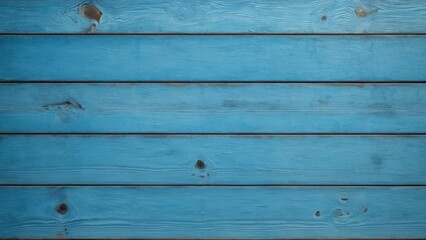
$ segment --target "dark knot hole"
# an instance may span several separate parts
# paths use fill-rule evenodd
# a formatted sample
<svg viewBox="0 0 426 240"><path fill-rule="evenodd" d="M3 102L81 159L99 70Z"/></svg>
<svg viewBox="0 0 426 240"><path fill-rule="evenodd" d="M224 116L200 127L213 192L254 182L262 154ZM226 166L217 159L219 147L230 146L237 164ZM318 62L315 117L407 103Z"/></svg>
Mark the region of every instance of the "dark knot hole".
<svg viewBox="0 0 426 240"><path fill-rule="evenodd" d="M315 213L316 218L317 217L320 217L321 215L321 213L318 209Z"/></svg>
<svg viewBox="0 0 426 240"><path fill-rule="evenodd" d="M63 214L67 213L68 209L68 207L65 203L61 203L59 206L58 204L57 211L59 214Z"/></svg>
<svg viewBox="0 0 426 240"><path fill-rule="evenodd" d="M205 161L200 160L197 160L195 166L197 169L204 169L206 166L204 162Z"/></svg>

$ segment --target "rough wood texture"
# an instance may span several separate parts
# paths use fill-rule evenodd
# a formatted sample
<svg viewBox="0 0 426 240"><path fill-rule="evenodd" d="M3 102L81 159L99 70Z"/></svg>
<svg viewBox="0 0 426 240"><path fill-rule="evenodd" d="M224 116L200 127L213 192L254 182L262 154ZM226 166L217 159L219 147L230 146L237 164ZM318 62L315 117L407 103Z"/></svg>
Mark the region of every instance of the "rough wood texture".
<svg viewBox="0 0 426 240"><path fill-rule="evenodd" d="M0 132L79 133L197 133L426 133L426 84L262 84L67 84L0 84Z"/></svg>
<svg viewBox="0 0 426 240"><path fill-rule="evenodd" d="M0 36L0 79L5 80L98 81L278 81L424 81L426 74L426 38L419 36Z"/></svg>
<svg viewBox="0 0 426 240"><path fill-rule="evenodd" d="M99 136L89 135L39 136L14 136L2 135L0 139L0 184L234 184L307 184L311 185L322 184L354 184L358 185L381 184L426 184L426 136L264 136L170 136L165 135L137 136Z"/></svg>
<svg viewBox="0 0 426 240"><path fill-rule="evenodd" d="M36 33L84 33L91 29L92 23L97 25L93 32L106 33L187 32L198 33L215 32L233 33L237 32L288 33L391 33L426 32L426 6L422 0L399 1L395 0L341 0L337 1L329 0L286 0L282 1L264 0L211 0L207 1L193 0L158 0L128 1L124 3L120 1L96 1L64 0L60 1L42 0L35 1L17 0L1 0L0 5L0 32ZM97 6L102 13L99 24L96 18L84 18L81 6L89 2Z"/></svg>
<svg viewBox="0 0 426 240"><path fill-rule="evenodd" d="M203 239L343 239L426 238L426 3L422 0L141 0L114 1L88 0L1 0L0 8L0 238L44 238Z"/></svg>
<svg viewBox="0 0 426 240"><path fill-rule="evenodd" d="M0 236L14 238L20 237L43 238L67 237L72 238L233 238L246 239L250 238L265 239L302 238L426 238L426 189L414 187L407 188L401 187L388 188L384 187L365 188L350 187L198 187L0 187Z"/></svg>

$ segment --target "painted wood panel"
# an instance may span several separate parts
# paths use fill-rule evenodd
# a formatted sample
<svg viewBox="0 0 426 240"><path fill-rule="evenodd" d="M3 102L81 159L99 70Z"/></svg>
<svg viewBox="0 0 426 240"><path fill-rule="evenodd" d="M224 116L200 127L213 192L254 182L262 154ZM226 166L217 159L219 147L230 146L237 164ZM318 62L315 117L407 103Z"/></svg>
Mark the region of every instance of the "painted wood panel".
<svg viewBox="0 0 426 240"><path fill-rule="evenodd" d="M261 81L424 81L426 74L426 38L419 36L98 36L9 36L0 36L0 80L27 81L37 80L46 81L227 81L233 82L246 81L256 82Z"/></svg>
<svg viewBox="0 0 426 240"><path fill-rule="evenodd" d="M145 136L131 135L124 136L116 135L57 135L53 136L15 135L1 135L0 140L0 184L173 184L229 184L233 185L274 184L307 184L311 185L324 184L342 185L346 184L355 185L388 184L392 185L405 184L426 184L426 136L272 136L268 135L242 136L149 135Z"/></svg>
<svg viewBox="0 0 426 240"><path fill-rule="evenodd" d="M0 233L1 237L20 238L62 238L177 238L181 239L198 238L280 239L287 238L426 238L426 219L426 189L414 187L383 187L365 188L343 187L204 187L0 187Z"/></svg>
<svg viewBox="0 0 426 240"><path fill-rule="evenodd" d="M426 6L422 0L399 1L395 0L341 0L337 1L325 0L274 1L270 0L235 0L231 1L221 0L202 1L198 0L158 0L128 1L124 3L119 1L94 1L66 0L58 1L40 0L36 1L14 0L1 0L0 5L0 32L37 33L86 33L92 24L97 24L93 32L106 33L186 32L197 33L204 33L208 32L219 33L251 32L270 33L389 33L426 32ZM99 22L83 17L82 6L89 2L97 6L101 13Z"/></svg>
<svg viewBox="0 0 426 240"><path fill-rule="evenodd" d="M426 6L422 0L303 0L299 1L239 0L200 0L56 1L2 0L0 7L0 238L44 238L247 239L426 238L426 37Z"/></svg>
<svg viewBox="0 0 426 240"><path fill-rule="evenodd" d="M426 84L420 84L249 84L153 84L18 84L0 84L0 132L43 133L265 133L426 133Z"/></svg>

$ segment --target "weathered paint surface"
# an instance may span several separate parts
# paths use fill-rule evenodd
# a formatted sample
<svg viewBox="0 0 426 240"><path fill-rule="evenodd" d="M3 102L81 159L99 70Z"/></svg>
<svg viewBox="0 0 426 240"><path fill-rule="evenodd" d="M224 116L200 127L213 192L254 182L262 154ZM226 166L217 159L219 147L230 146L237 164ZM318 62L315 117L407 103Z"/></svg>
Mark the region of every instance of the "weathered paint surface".
<svg viewBox="0 0 426 240"><path fill-rule="evenodd" d="M253 82L276 81L424 81L426 74L426 42L424 36L204 36L40 36L7 36L0 36L0 58L4 59L0 73L0 80L29 81L39 80L58 81L182 81L221 81L230 82L249 81Z"/></svg>
<svg viewBox="0 0 426 240"><path fill-rule="evenodd" d="M426 238L426 4L421 0L302 0L298 1L240 0L162 0L94 1L66 0L50 1L2 0L0 6L0 238L40 238L209 239L345 239Z"/></svg>
<svg viewBox="0 0 426 240"><path fill-rule="evenodd" d="M337 185L408 184L426 184L426 136L334 136L282 136L260 135L243 136L185 135L45 135L38 136L30 135L15 136L3 134L0 138L0 184L160 184L222 184L230 185L259 184L306 184L310 185L333 184Z"/></svg>
<svg viewBox="0 0 426 240"><path fill-rule="evenodd" d="M5 132L38 133L88 133L92 132L103 133L420 133L426 132L426 85L422 84L261 84L254 83L244 84L63 84L4 84L0 86L0 131Z"/></svg>
<svg viewBox="0 0 426 240"><path fill-rule="evenodd" d="M397 33L426 32L426 6L423 0L338 0L282 0L278 1L268 0L211 0L207 1L199 0L128 0L124 3L120 1L105 1L95 0L91 1L71 0L63 1L40 0L36 1L16 0L1 0L0 5L0 32L39 33L86 33L93 23L96 27L94 33L166 33L175 32L198 33L229 33L242 32L251 33L255 32L259 33ZM88 18L84 17L82 6L88 3L96 6L103 15L96 13Z"/></svg>
<svg viewBox="0 0 426 240"><path fill-rule="evenodd" d="M422 187L289 187L211 187L0 187L0 197L2 205L0 209L0 235L4 237L17 238L25 238L29 237L44 238L66 237L71 238L137 238L141 236L145 238L236 238L240 239L317 238L407 238L424 238L426 226L426 189Z"/></svg>

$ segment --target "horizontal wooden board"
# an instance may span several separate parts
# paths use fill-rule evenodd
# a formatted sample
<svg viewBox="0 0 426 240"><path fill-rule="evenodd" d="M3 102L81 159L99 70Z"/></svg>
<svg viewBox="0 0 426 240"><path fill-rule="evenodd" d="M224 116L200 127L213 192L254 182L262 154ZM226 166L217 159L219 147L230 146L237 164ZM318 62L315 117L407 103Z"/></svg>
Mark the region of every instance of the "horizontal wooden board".
<svg viewBox="0 0 426 240"><path fill-rule="evenodd" d="M0 85L0 132L41 133L262 133L426 133L426 84L279 84L275 83L261 84L248 83L242 84L118 84L69 84L65 83L55 84L26 84L11 83Z"/></svg>
<svg viewBox="0 0 426 240"><path fill-rule="evenodd" d="M37 80L44 81L253 81L424 81L426 74L426 37L420 36L140 36L23 36L5 35L0 37L0 80L27 81Z"/></svg>
<svg viewBox="0 0 426 240"><path fill-rule="evenodd" d="M278 184L341 185L346 184L355 185L388 184L392 185L405 184L426 184L426 136L420 136L230 136L150 135L144 136L130 135L126 136L98 135L77 135L41 136L27 135L19 136L1 135L0 140L0 184L166 184L170 185L183 184L228 184L233 185Z"/></svg>
<svg viewBox="0 0 426 240"><path fill-rule="evenodd" d="M60 237L75 238L197 238L281 239L286 238L405 238L426 238L426 187L393 187L357 188L351 187L328 188L304 187L298 188L286 187L97 187L0 187L0 235L4 238L56 238ZM59 209L60 204L67 204Z"/></svg>
<svg viewBox="0 0 426 240"><path fill-rule="evenodd" d="M128 1L124 4L118 1L91 1L102 13L99 25L96 20L85 18L82 13L82 6L86 3L79 0L56 1L42 0L35 1L15 0L1 0L0 5L0 32L33 33L86 33L92 23L97 25L93 32L106 33L141 33L152 32L165 33L169 32L216 33L255 32L268 33L389 33L426 32L426 6L422 0L399 1L387 0L341 0L337 1L327 0L272 1L268 0L235 0L231 1L219 0L200 1L196 0L158 0Z"/></svg>

